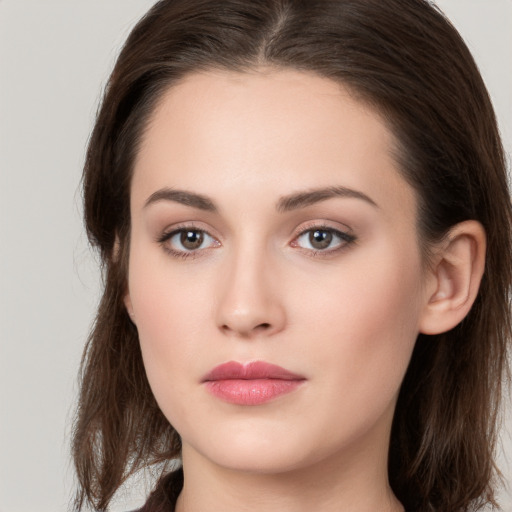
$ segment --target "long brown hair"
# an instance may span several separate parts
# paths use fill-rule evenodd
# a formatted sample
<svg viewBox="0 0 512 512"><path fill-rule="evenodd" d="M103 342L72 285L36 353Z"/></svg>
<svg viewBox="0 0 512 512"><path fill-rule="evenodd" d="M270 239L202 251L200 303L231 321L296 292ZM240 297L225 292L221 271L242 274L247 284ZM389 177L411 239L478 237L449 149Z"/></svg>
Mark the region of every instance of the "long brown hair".
<svg viewBox="0 0 512 512"><path fill-rule="evenodd" d="M449 332L435 336L419 335L400 393L393 424L389 457L389 479L394 493L409 511L472 511L494 501L494 456L502 385L507 366L507 346L511 339L512 215L504 155L491 102L473 58L459 34L435 6L423 0L164 0L157 3L133 29L114 67L89 143L83 179L86 228L92 244L99 250L104 266L104 290L97 317L85 350L81 368L81 388L73 441L73 455L80 485L75 502L76 511L88 503L103 511L123 481L140 468L163 462L180 457L180 438L158 408L146 378L136 331L124 308L130 233L129 197L132 167L147 122L163 92L190 72L209 69L248 70L264 65L308 71L342 83L383 115L399 142L396 158L404 177L416 191L419 199L418 231L425 251L456 223L473 218L483 223L487 236L486 268L477 300L466 319Z"/></svg>

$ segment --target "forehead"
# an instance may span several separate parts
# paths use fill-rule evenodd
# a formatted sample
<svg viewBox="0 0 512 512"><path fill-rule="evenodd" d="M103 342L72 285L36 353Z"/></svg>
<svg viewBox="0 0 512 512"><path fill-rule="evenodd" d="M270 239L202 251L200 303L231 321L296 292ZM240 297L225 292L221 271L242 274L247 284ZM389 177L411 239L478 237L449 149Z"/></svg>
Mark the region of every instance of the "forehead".
<svg viewBox="0 0 512 512"><path fill-rule="evenodd" d="M132 190L133 200L141 201L160 187L190 188L208 195L225 192L227 186L241 195L259 191L273 195L293 192L294 187L299 189L338 185L364 190L369 195L387 194L392 201L403 200L403 188L409 188L398 172L397 165L392 155L395 139L378 112L355 98L343 85L315 74L294 70L264 68L255 72L212 71L190 74L164 93L148 123L136 161Z"/></svg>

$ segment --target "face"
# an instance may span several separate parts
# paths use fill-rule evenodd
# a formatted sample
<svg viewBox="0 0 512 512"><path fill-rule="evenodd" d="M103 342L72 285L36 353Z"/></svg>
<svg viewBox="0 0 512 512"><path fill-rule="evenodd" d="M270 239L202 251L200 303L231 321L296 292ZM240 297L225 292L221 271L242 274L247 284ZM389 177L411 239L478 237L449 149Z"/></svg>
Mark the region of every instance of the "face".
<svg viewBox="0 0 512 512"><path fill-rule="evenodd" d="M424 278L416 229L416 202L414 192L400 175L392 155L393 137L377 113L352 97L343 87L327 79L297 71L269 69L250 74L220 71L193 74L166 92L152 116L135 164L131 193L131 237L127 305L138 330L147 377L162 411L182 437L183 452L225 468L259 472L280 472L309 466L327 460L346 461L365 452L371 458L385 454L397 394L417 336L424 299Z"/></svg>

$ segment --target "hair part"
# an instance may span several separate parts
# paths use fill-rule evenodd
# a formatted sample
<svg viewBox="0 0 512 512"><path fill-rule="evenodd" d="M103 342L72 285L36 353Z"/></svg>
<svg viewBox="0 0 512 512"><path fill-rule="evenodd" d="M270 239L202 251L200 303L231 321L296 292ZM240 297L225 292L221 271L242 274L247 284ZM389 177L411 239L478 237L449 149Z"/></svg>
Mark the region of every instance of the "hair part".
<svg viewBox="0 0 512 512"><path fill-rule="evenodd" d="M123 299L126 291L130 229L130 186L134 163L148 122L164 92L189 74L214 69L244 72L270 67L311 72L342 84L382 115L397 139L396 158L403 176L418 194L418 231L424 252L458 222L474 218L483 224L487 238L486 268L477 300L467 318L450 332L435 336L419 335L400 393L394 419L389 456L389 479L394 492L407 509L420 512L477 510L488 503L495 504L493 486L497 472L494 460L502 386L507 367L507 348L512 332L510 306L512 271L510 267L512 215L504 155L491 102L476 65L462 38L437 8L425 0L225 0L212 9L210 0L163 0L155 4L132 31L111 74L88 146L83 179L85 222L90 241L99 250L104 266L104 293L81 365L81 389L73 442L73 455L80 485L75 502L78 511L88 502L103 511L123 481L142 467L180 457L180 437L157 406L145 374L136 329L125 310ZM114 257L117 242L120 253Z"/></svg>

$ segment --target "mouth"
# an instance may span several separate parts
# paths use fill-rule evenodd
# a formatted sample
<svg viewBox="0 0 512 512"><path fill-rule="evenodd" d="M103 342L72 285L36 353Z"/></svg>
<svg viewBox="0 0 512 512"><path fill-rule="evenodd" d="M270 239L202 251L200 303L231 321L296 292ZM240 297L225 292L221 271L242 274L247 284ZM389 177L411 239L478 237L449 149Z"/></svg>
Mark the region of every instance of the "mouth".
<svg viewBox="0 0 512 512"><path fill-rule="evenodd" d="M215 367L202 379L207 390L213 395L229 403L240 405L260 405L295 390L306 381L305 377L291 372L279 366L262 361L256 361L245 364L231 361Z"/></svg>

